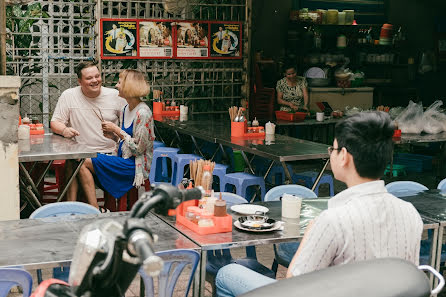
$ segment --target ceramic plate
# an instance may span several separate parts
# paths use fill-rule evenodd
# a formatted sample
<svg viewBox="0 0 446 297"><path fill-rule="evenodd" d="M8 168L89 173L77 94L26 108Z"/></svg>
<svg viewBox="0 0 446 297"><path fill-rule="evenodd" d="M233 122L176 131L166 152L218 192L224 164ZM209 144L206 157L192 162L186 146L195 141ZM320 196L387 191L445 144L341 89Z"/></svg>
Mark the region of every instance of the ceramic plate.
<svg viewBox="0 0 446 297"><path fill-rule="evenodd" d="M316 67L310 67L305 74L306 77L309 78L326 78L325 72L320 68Z"/></svg>
<svg viewBox="0 0 446 297"><path fill-rule="evenodd" d="M274 219L269 219L268 217L262 216L255 215L251 216L243 216L238 218L239 223L240 222L241 226L250 229L269 229L273 227L276 222Z"/></svg>
<svg viewBox="0 0 446 297"><path fill-rule="evenodd" d="M246 215L263 214L268 212L270 210L269 209L263 206L250 204L237 204L239 205L235 205L231 206L231 210L238 213Z"/></svg>
<svg viewBox="0 0 446 297"><path fill-rule="evenodd" d="M265 229L252 229L243 227L237 219L235 222L234 220L234 226L239 229L241 230L253 232L268 232L277 230L281 228L282 226L281 222L276 222L271 228Z"/></svg>

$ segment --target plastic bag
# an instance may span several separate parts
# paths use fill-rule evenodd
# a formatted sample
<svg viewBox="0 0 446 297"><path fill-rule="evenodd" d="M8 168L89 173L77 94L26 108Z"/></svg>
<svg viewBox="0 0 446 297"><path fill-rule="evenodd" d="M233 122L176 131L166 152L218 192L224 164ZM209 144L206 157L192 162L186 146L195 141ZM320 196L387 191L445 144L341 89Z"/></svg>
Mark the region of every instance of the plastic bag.
<svg viewBox="0 0 446 297"><path fill-rule="evenodd" d="M423 130L424 126L423 117L423 108L421 103L414 103L413 101L409 101L409 103L405 110L400 113L395 120L398 126L402 133L409 133L420 134Z"/></svg>
<svg viewBox="0 0 446 297"><path fill-rule="evenodd" d="M404 110L404 107L394 107L389 110L389 115L391 118L393 120L399 116Z"/></svg>
<svg viewBox="0 0 446 297"><path fill-rule="evenodd" d="M435 134L440 133L446 130L446 114L442 113L441 109L440 108L443 104L444 103L440 100L436 100L431 106L430 105L424 113L424 127L423 131L430 134Z"/></svg>

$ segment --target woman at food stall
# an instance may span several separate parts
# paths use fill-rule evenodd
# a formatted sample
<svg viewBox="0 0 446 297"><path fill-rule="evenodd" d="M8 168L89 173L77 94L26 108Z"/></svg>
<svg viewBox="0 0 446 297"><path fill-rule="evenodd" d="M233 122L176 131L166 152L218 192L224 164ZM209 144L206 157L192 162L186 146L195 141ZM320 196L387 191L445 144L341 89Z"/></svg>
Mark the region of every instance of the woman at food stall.
<svg viewBox="0 0 446 297"><path fill-rule="evenodd" d="M300 109L308 110L308 96L307 83L305 78L297 75L296 67L292 64L285 64L285 77L279 80L276 87L277 93L277 101L280 106L280 110L285 111L297 111Z"/></svg>
<svg viewBox="0 0 446 297"><path fill-rule="evenodd" d="M97 202L95 191L95 176L99 186L116 198L119 198L129 191L132 187L140 187L148 177L153 156L154 126L152 113L150 108L140 99L149 93L150 88L143 75L140 71L134 70L125 70L120 73L118 82L116 86L119 91L119 96L125 98L128 104L124 107L120 117L120 126L108 121L102 121L102 129L105 136L117 140L116 150L113 155L102 154L98 153L97 157L92 159L86 159L79 172L79 178L89 203L94 206L99 208ZM100 208L102 212L105 210Z"/></svg>

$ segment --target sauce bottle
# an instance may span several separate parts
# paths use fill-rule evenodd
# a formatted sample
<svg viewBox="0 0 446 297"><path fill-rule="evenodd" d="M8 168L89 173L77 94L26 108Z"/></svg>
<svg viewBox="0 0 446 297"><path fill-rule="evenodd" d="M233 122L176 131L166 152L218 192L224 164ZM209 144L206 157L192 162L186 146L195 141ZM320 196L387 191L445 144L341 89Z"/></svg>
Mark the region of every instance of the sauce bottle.
<svg viewBox="0 0 446 297"><path fill-rule="evenodd" d="M226 216L227 212L226 211L226 201L222 199L222 195L220 192L220 195L219 200L216 201L214 207L214 216L218 217L222 217Z"/></svg>

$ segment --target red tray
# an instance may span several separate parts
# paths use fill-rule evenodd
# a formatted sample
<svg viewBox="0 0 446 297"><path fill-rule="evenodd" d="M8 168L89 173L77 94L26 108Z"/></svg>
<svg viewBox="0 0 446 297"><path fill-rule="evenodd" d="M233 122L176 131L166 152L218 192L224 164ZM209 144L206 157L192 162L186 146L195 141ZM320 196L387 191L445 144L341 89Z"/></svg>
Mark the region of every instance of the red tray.
<svg viewBox="0 0 446 297"><path fill-rule="evenodd" d="M300 112L290 113L286 111L275 111L277 121L278 120L282 120L298 122L304 121L305 118L307 114L304 112Z"/></svg>
<svg viewBox="0 0 446 297"><path fill-rule="evenodd" d="M213 216L212 219L214 223L214 226L206 227L201 227L187 219L184 215L185 215L185 211L188 206L198 206L198 200L192 200L181 203L177 208L176 211L176 222L182 224L196 233L201 235L208 234L223 233L232 231L232 215L227 215L223 217L217 217Z"/></svg>

